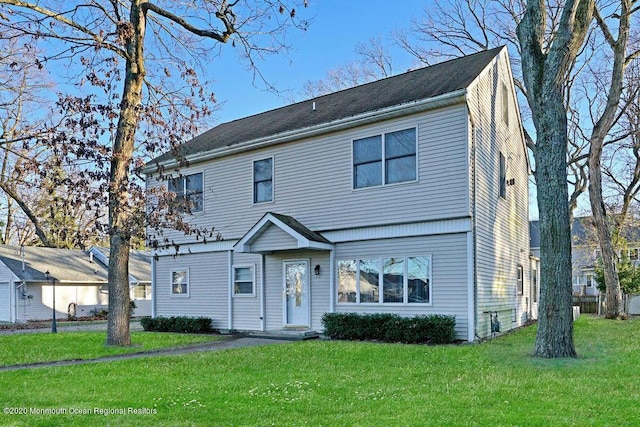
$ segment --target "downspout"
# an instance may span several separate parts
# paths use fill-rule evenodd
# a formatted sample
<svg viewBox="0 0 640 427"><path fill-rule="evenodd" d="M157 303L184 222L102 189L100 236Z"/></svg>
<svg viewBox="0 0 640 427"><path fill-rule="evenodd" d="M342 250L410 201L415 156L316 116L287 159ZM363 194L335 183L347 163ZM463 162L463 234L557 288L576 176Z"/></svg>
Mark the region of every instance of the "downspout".
<svg viewBox="0 0 640 427"><path fill-rule="evenodd" d="M468 341L473 342L478 335L477 326L477 235L476 237L477 229L477 153L476 128L471 114L469 114L471 127L471 144L472 180L473 196L471 199L472 229L467 242L469 266L471 283L468 290L469 294L469 316ZM475 91L479 101L478 89L476 86Z"/></svg>
<svg viewBox="0 0 640 427"><path fill-rule="evenodd" d="M156 279L156 262L155 251L151 258L151 282L152 290L151 313L151 317L154 318L156 317L156 290L157 286Z"/></svg>
<svg viewBox="0 0 640 427"><path fill-rule="evenodd" d="M260 310L261 330L262 332L266 331L266 318L265 320L266 312L265 300L266 282L266 270L265 272L266 264L265 255L261 253L261 263L260 268L261 272L260 295Z"/></svg>
<svg viewBox="0 0 640 427"><path fill-rule="evenodd" d="M234 292L233 285L233 250L229 249L228 252L228 270L229 286L228 291L229 289L228 296L228 329L230 333L233 328L233 290Z"/></svg>

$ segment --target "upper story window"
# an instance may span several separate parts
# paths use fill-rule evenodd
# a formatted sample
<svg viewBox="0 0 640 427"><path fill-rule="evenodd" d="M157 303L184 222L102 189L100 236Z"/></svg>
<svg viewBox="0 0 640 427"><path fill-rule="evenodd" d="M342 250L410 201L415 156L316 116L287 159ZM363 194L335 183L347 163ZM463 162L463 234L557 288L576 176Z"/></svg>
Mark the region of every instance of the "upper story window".
<svg viewBox="0 0 640 427"><path fill-rule="evenodd" d="M353 188L363 188L416 180L417 174L416 141L416 128L403 130L356 140L353 141Z"/></svg>
<svg viewBox="0 0 640 427"><path fill-rule="evenodd" d="M273 201L273 158L262 159L264 160L253 161L253 202L256 203L269 202Z"/></svg>
<svg viewBox="0 0 640 427"><path fill-rule="evenodd" d="M503 122L509 127L509 95L508 88L506 83L502 82L501 87L502 118Z"/></svg>
<svg viewBox="0 0 640 427"><path fill-rule="evenodd" d="M168 190L176 194L174 201L174 206L171 208L184 212L192 213L203 212L203 173L194 173L196 174L185 175L168 180Z"/></svg>

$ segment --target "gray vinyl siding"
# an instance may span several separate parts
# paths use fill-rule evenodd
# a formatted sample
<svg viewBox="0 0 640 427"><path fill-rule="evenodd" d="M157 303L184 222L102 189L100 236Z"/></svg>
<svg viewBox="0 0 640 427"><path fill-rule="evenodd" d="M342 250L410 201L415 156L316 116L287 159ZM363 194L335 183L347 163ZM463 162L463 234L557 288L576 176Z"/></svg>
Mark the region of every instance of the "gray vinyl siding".
<svg viewBox="0 0 640 427"><path fill-rule="evenodd" d="M77 303L76 312L77 317L92 315L96 311L108 308L108 294L104 286L96 285L73 285L56 283L55 289L56 295L56 318L60 320L66 320L70 303ZM34 298L21 298L22 287L16 291L17 315L17 321L22 322L29 320L43 320L52 318L52 284L26 283L26 293Z"/></svg>
<svg viewBox="0 0 640 427"><path fill-rule="evenodd" d="M181 173L204 172L204 212L188 217L189 221L200 226L213 227L227 240L240 238L268 211L289 215L315 231L321 231L469 216L469 205L467 151L467 110L463 104L366 126L225 157L194 165ZM413 127L417 128L417 181L354 190L352 182L352 140ZM252 196L252 161L272 156L274 160L274 202L254 204ZM183 242L193 238L176 233L167 233L168 238ZM157 185L150 181L149 186Z"/></svg>
<svg viewBox="0 0 640 427"><path fill-rule="evenodd" d="M11 286L9 282L0 283L0 322L8 322L12 320L11 311L12 311L11 302Z"/></svg>
<svg viewBox="0 0 640 427"><path fill-rule="evenodd" d="M187 316L196 317L203 316L212 318L214 328L228 329L228 303L229 287L228 252L214 252L208 253L191 254L183 256L163 256L156 261L155 288L156 315L161 316ZM189 269L189 296L171 296L171 270Z"/></svg>
<svg viewBox="0 0 640 427"><path fill-rule="evenodd" d="M375 240L345 243L336 245L336 260L343 260L367 258L408 256L431 256L432 266L432 305L402 304L395 303L383 304L356 304L340 303L336 304L336 312L381 313L396 313L408 316L424 314L443 314L456 316L456 331L460 339L466 339L468 324L468 296L467 239L466 233L458 233L444 235Z"/></svg>
<svg viewBox="0 0 640 427"><path fill-rule="evenodd" d="M251 244L251 250L257 252L264 252L276 250L293 249L297 249L297 240L278 227L271 225Z"/></svg>
<svg viewBox="0 0 640 427"><path fill-rule="evenodd" d="M262 290L261 275L262 277L260 256L253 254L234 253L233 262L233 266L253 266L255 274L255 295L251 296L234 296L232 313L233 321L233 329L242 330L261 330L260 310L261 294Z"/></svg>
<svg viewBox="0 0 640 427"><path fill-rule="evenodd" d="M18 279L4 263L0 262L0 286L6 289L2 293L2 298L0 298L0 312L2 313L0 316L0 321L15 321L15 315L16 311L15 306L15 301L16 295L11 294L16 292L14 282Z"/></svg>
<svg viewBox="0 0 640 427"><path fill-rule="evenodd" d="M528 312L536 312L531 308L528 212L528 164L515 108L516 102L510 91L510 118L508 127L502 117L500 88L503 81L510 85L506 59L503 53L495 65L486 70L471 88L468 97L473 126L470 122L470 140L475 141L475 173L470 176L471 188L476 190L475 220L477 321L476 332L479 337L490 335L490 323L487 311L498 311L502 332L526 323ZM506 198L499 197L499 157L501 151L507 160L507 179L514 179L516 184L506 187ZM524 291L522 296L516 295L517 265L522 265L524 276ZM477 181L473 182L474 175Z"/></svg>

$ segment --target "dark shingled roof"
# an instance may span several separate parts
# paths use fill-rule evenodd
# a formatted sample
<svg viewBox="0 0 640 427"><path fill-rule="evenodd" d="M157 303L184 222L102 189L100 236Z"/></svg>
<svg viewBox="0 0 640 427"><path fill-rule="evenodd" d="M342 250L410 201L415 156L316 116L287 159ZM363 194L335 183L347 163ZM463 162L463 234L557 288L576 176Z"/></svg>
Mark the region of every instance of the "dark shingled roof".
<svg viewBox="0 0 640 427"><path fill-rule="evenodd" d="M270 214L284 223L302 236L311 241L333 244L323 236L311 230L302 224L294 218L290 216L279 214L272 212L268 212L266 215Z"/></svg>
<svg viewBox="0 0 640 427"><path fill-rule="evenodd" d="M428 99L466 88L494 58L503 47L498 47L409 72L272 110L219 125L185 143L180 149L183 157L231 146L260 138L268 137L296 130L303 129L391 107ZM175 154L169 152L158 157L149 164L159 163L172 160ZM314 101L316 109L312 108Z"/></svg>

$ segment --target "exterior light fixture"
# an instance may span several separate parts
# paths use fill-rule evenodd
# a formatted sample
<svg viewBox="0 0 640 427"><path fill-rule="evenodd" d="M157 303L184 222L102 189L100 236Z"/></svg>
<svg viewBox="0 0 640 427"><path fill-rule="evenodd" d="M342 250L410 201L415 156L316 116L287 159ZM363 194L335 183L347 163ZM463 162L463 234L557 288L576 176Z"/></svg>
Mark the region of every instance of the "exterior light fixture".
<svg viewBox="0 0 640 427"><path fill-rule="evenodd" d="M314 273L316 277L319 277L320 275L320 265L318 264L316 264L314 268Z"/></svg>

